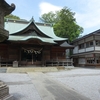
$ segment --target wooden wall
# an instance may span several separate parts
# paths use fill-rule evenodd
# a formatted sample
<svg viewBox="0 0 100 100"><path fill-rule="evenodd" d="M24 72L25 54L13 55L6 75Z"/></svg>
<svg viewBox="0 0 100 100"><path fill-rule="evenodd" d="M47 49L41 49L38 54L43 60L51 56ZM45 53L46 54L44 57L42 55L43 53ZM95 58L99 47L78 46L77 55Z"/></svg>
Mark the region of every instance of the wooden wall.
<svg viewBox="0 0 100 100"><path fill-rule="evenodd" d="M13 60L18 60L19 54L19 50L17 46L15 45L4 44L0 44L0 58L3 59L10 60L15 61Z"/></svg>
<svg viewBox="0 0 100 100"><path fill-rule="evenodd" d="M5 44L0 44L0 58L3 59L8 59L8 46Z"/></svg>
<svg viewBox="0 0 100 100"><path fill-rule="evenodd" d="M1 62L5 61L5 63L8 62L12 62L17 60L19 63L20 65L21 62L21 58L20 60L21 56L21 48L24 46L22 45L19 46L18 44L0 44L0 54ZM48 60L58 60L61 59L59 60L63 59L61 60L66 59L66 51L65 53L66 48L61 47L57 47L48 45L46 46L44 46L42 52L42 60L38 63L43 62L44 62ZM29 46L28 44L27 46ZM35 64L34 62L33 64Z"/></svg>
<svg viewBox="0 0 100 100"><path fill-rule="evenodd" d="M50 54L51 46L45 46L43 50L43 60L46 60L44 61L49 60L50 60Z"/></svg>
<svg viewBox="0 0 100 100"><path fill-rule="evenodd" d="M44 46L43 55L43 60L53 60L62 59L66 59L66 53L65 50L67 49L60 47L56 47L52 46L54 47L50 46L46 46L45 48Z"/></svg>
<svg viewBox="0 0 100 100"><path fill-rule="evenodd" d="M51 52L51 57L49 58L54 59L65 59L66 57L65 50L67 49L60 47L52 47Z"/></svg>
<svg viewBox="0 0 100 100"><path fill-rule="evenodd" d="M8 49L8 51L9 59L14 60L19 60L19 48L15 45L16 46L12 45L13 46L10 45Z"/></svg>

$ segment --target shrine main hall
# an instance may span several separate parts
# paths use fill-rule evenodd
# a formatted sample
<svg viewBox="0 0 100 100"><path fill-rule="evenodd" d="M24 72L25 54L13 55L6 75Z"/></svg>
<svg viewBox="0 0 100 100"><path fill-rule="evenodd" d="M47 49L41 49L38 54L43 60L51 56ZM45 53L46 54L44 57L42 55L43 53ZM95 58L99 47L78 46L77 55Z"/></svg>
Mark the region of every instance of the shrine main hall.
<svg viewBox="0 0 100 100"><path fill-rule="evenodd" d="M73 62L69 59L66 59L66 50L69 49L73 49L73 46L69 45L67 42L68 39L66 38L61 38L55 35L52 25L53 24L43 23L36 23L32 17L30 21L23 20L19 20L7 19L5 23L5 29L9 31L9 38L6 40L0 43L0 66L13 66L13 63L16 62L19 64L16 66L64 66L71 65L72 63Z"/></svg>

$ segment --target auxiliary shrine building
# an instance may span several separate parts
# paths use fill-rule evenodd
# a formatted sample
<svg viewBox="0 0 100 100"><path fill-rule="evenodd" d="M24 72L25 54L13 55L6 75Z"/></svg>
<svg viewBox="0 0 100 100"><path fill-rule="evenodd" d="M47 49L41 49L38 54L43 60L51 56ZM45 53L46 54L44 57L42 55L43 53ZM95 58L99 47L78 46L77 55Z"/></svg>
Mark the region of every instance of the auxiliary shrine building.
<svg viewBox="0 0 100 100"><path fill-rule="evenodd" d="M9 38L5 41L1 43L0 44L0 65L3 66L13 66L13 62L15 61L18 62L18 66L38 66L72 66L72 62L70 59L66 59L66 49L73 49L73 46L69 45L67 42L67 38L63 38L57 37L54 33L53 28L51 24L39 23L34 22L34 21L33 17L30 21L22 20L17 20L7 19L7 21L5 23L5 29L9 31Z"/></svg>
<svg viewBox="0 0 100 100"><path fill-rule="evenodd" d="M100 68L100 29L98 30L93 32L77 39L73 41L74 49L73 48L73 53L72 57L73 57L74 66L77 66L82 67L80 66L85 67L95 67L99 68L98 67Z"/></svg>

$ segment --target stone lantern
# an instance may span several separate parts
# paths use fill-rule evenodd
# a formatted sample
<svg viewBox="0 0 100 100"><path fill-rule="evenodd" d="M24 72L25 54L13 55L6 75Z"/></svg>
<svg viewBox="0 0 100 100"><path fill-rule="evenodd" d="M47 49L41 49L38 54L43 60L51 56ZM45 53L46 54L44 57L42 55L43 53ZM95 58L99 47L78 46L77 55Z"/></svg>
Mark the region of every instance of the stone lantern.
<svg viewBox="0 0 100 100"><path fill-rule="evenodd" d="M2 42L8 38L9 36L9 32L8 31L4 29L4 16L8 15L15 9L15 5L13 4L11 4L11 6L4 0L0 0L0 42ZM0 100L13 100L13 96L9 94L9 88L5 83L0 80Z"/></svg>
<svg viewBox="0 0 100 100"><path fill-rule="evenodd" d="M15 8L15 5L13 4L9 5L5 0L0 0L0 42L4 41L4 40L8 39L9 36L9 32L8 31L4 29L4 18L5 16L10 14Z"/></svg>

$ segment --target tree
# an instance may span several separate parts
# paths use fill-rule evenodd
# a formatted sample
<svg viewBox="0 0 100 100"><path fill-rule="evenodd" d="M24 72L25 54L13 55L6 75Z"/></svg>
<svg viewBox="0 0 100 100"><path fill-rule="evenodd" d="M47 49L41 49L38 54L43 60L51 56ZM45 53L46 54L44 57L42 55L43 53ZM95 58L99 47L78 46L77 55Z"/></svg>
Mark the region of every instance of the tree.
<svg viewBox="0 0 100 100"><path fill-rule="evenodd" d="M56 11L56 13L53 13L52 11L50 12L46 14L46 13L41 16L40 20L45 23L57 23L59 21L59 17L58 14L59 16L59 11Z"/></svg>
<svg viewBox="0 0 100 100"><path fill-rule="evenodd" d="M70 39L68 40L71 41L75 39L77 37L83 32L83 28L79 26L76 22L76 19L74 17L75 13L71 12L71 10L66 7L65 7L59 11L55 12L56 13L50 12L46 14L43 14L40 19L42 21L46 23L48 22L49 23L54 23L53 27L54 29L55 34L60 37L66 38Z"/></svg>
<svg viewBox="0 0 100 100"><path fill-rule="evenodd" d="M5 19L10 18L11 19L15 19L19 20L21 18L12 14L8 14L10 15L5 16Z"/></svg>

